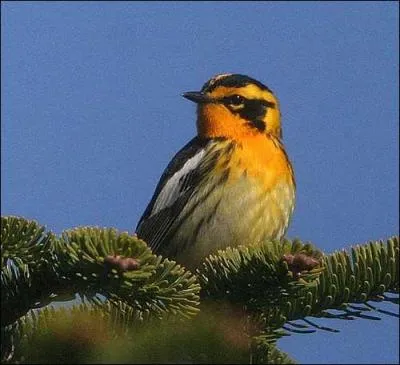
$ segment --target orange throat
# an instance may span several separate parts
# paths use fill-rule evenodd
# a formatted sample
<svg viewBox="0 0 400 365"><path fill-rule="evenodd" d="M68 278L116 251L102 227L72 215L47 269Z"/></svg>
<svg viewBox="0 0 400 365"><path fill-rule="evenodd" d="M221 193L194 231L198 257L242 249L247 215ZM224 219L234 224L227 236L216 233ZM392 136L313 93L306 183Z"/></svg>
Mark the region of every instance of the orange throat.
<svg viewBox="0 0 400 365"><path fill-rule="evenodd" d="M216 104L207 104L198 108L197 128L199 137L208 138L212 138L223 137L239 141L246 136L257 134L256 131L249 128L239 116L234 115L224 106Z"/></svg>
<svg viewBox="0 0 400 365"><path fill-rule="evenodd" d="M263 180L267 186L271 186L279 181L283 180L294 184L294 176L291 164L283 146L279 139L280 133L280 125L279 114L275 115L271 113L266 121L267 125L266 131L261 132L255 128L250 126L248 121L242 119L238 116L233 114L224 106L217 104L207 104L198 107L197 133L200 138L222 138L236 142L237 146L234 153L229 158L229 164L232 168L231 176L245 172L248 176L252 176Z"/></svg>
<svg viewBox="0 0 400 365"><path fill-rule="evenodd" d="M271 189L280 182L295 184L294 179L294 175L292 167L284 148L280 141L271 135L258 133L257 135L242 139L236 152L232 156L230 166L234 165L238 168L233 168L232 172L236 171L239 173L245 171L246 175L257 179L262 182L266 190Z"/></svg>

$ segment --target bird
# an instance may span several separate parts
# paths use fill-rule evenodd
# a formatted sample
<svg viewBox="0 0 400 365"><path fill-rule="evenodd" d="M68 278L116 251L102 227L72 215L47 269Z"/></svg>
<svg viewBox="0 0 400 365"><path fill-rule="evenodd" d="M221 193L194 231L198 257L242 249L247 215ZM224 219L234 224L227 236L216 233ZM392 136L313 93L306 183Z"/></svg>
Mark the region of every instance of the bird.
<svg viewBox="0 0 400 365"><path fill-rule="evenodd" d="M136 230L137 236L148 244L154 253L173 260L191 269L197 269L206 256L229 247L246 246L267 240L279 240L285 235L295 207L296 183L293 168L282 142L281 116L278 99L266 85L246 75L229 73L215 75L204 84L200 91L182 93L183 97L197 104L197 135L176 153L162 174L151 199L139 221Z"/></svg>

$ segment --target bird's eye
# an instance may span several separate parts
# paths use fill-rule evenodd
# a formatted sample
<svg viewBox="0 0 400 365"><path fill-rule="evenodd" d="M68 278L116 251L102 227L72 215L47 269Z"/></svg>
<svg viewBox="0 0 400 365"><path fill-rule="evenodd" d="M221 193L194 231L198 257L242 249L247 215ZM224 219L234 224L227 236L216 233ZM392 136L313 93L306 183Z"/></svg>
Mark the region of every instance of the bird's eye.
<svg viewBox="0 0 400 365"><path fill-rule="evenodd" d="M226 99L227 103L231 104L232 105L236 105L236 106L244 104L244 98L242 96L238 95L233 95L227 98Z"/></svg>

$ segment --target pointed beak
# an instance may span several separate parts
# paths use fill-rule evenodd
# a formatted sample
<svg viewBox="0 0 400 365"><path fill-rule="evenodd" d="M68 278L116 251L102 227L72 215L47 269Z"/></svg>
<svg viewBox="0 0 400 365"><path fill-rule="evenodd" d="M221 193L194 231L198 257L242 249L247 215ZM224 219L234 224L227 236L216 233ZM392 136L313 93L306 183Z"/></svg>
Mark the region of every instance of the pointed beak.
<svg viewBox="0 0 400 365"><path fill-rule="evenodd" d="M208 103L213 102L213 99L201 92L186 92L182 94L183 97L189 100L199 104L204 103Z"/></svg>

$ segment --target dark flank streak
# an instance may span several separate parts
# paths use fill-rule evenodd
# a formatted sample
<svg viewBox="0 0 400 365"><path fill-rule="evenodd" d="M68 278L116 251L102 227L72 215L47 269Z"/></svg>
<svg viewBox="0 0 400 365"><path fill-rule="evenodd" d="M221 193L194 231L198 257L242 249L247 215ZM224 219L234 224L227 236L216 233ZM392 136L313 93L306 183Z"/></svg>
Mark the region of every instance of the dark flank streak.
<svg viewBox="0 0 400 365"><path fill-rule="evenodd" d="M223 185L228 179L229 178L230 170L228 167L223 173L219 181L218 180L218 184L219 184Z"/></svg>
<svg viewBox="0 0 400 365"><path fill-rule="evenodd" d="M206 222L208 225L211 221L213 217L215 217L219 206L221 202L221 200L218 200L218 201L211 212L207 218Z"/></svg>
<svg viewBox="0 0 400 365"><path fill-rule="evenodd" d="M220 163L220 168L224 169L227 168L230 162L229 158L226 158L223 160L224 161Z"/></svg>
<svg viewBox="0 0 400 365"><path fill-rule="evenodd" d="M193 242L195 242L197 240L199 232L200 232L201 227L203 227L203 224L205 220L205 218L202 218L198 223L195 229L194 228L193 237Z"/></svg>
<svg viewBox="0 0 400 365"><path fill-rule="evenodd" d="M216 165L218 162L220 158L220 151L214 153L214 155L208 159L207 163L202 166L202 171L200 172L200 176L207 176L208 172L212 170Z"/></svg>
<svg viewBox="0 0 400 365"><path fill-rule="evenodd" d="M179 198L171 207L167 207L148 219L144 218L142 225L139 225L138 236L145 238L148 234L150 236L147 242L155 253L162 254L169 251L169 256L173 257L176 253L170 252L173 246L165 243L170 241L181 226L187 219L187 217L191 216L196 209L207 200L219 183L219 181L210 186L196 203L187 205L196 188L200 184L202 180L209 176L209 171L213 169L218 160L219 153L217 151L209 160L194 173L190 177L185 183L185 190ZM182 245L176 249L183 250Z"/></svg>
<svg viewBox="0 0 400 365"><path fill-rule="evenodd" d="M279 148L284 155L291 172L292 180L294 188L296 189L296 181L294 177L294 173L290 160L286 151L282 143L278 140L273 138L272 140L276 147Z"/></svg>
<svg viewBox="0 0 400 365"><path fill-rule="evenodd" d="M219 165L220 168L225 169L227 168L230 162L230 159L235 148L235 145L237 145L233 142L231 143L221 151L221 156L224 158L220 158L217 160L222 161Z"/></svg>
<svg viewBox="0 0 400 365"><path fill-rule="evenodd" d="M182 214L183 206L179 207L178 206L176 210L175 217L179 217L179 220L174 220L174 225L172 229L173 230L168 233L170 233L172 237L174 233L178 231L181 226L187 219L190 215L192 215L199 205L203 204L204 202L210 195L214 190L215 186L211 188L199 199L199 200L188 209L186 210L185 214ZM166 249L168 248L166 247L160 247Z"/></svg>
<svg viewBox="0 0 400 365"><path fill-rule="evenodd" d="M227 154L230 156L233 152L235 148L235 145L237 145L233 142L229 144L226 150Z"/></svg>

